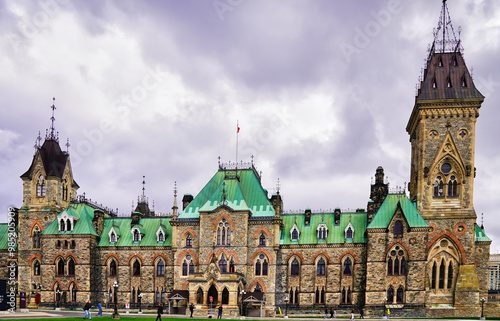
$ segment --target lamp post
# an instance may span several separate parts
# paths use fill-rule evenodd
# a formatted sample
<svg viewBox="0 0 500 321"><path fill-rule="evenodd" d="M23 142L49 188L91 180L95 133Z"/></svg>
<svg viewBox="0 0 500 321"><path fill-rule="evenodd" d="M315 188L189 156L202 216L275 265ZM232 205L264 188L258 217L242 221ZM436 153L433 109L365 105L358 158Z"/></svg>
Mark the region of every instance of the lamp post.
<svg viewBox="0 0 500 321"><path fill-rule="evenodd" d="M385 296L383 299L383 315L382 317L383 319L388 317L386 315L386 309L385 311L387 298Z"/></svg>
<svg viewBox="0 0 500 321"><path fill-rule="evenodd" d="M244 295L247 293L243 290L242 289L240 293L241 297L241 314L239 315L243 316L244 315L243 310L243 295Z"/></svg>
<svg viewBox="0 0 500 321"><path fill-rule="evenodd" d="M481 301L481 320L485 320L484 315L484 304L486 300L483 296L480 301Z"/></svg>
<svg viewBox="0 0 500 321"><path fill-rule="evenodd" d="M142 298L143 296L141 292L138 296L139 309L139 313L142 313L141 306L142 302Z"/></svg>
<svg viewBox="0 0 500 321"><path fill-rule="evenodd" d="M288 306L289 298L285 296L284 301L286 306L285 313L285 318L288 318L287 312L288 310Z"/></svg>
<svg viewBox="0 0 500 321"><path fill-rule="evenodd" d="M114 312L112 316L112 319L120 319L120 316L117 310L117 300L118 284L116 280L113 285L114 289Z"/></svg>

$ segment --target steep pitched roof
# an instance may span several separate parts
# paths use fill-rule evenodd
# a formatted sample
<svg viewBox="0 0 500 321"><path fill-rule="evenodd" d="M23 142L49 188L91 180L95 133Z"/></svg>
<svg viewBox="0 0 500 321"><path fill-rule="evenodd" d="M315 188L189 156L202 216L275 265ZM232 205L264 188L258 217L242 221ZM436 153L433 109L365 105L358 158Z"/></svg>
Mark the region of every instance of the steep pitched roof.
<svg viewBox="0 0 500 321"><path fill-rule="evenodd" d="M94 217L94 208L84 203L80 203L76 204L72 203L68 207L58 214L58 218L65 213L70 216L77 218L77 219L72 231L59 231L59 223L58 219L54 220L42 233L45 235L47 234L51 235L60 234L85 235L89 235L87 234L98 236L92 224L92 221Z"/></svg>
<svg viewBox="0 0 500 321"><path fill-rule="evenodd" d="M475 224L475 241L478 242L489 242L493 241L485 234L485 232L479 225Z"/></svg>
<svg viewBox="0 0 500 321"><path fill-rule="evenodd" d="M424 77L420 85L416 99L418 101L423 100L446 99L468 99L466 98L484 99L484 97L476 88L463 58L461 52L446 52L444 53L434 53L431 57L424 72Z"/></svg>
<svg viewBox="0 0 500 321"><path fill-rule="evenodd" d="M141 231L142 237L140 242L134 242L132 233L131 232L132 227L131 226L132 218L107 218L104 222L104 226L98 246L115 246L119 247L124 246L135 246L139 247L150 246L172 246L172 240L171 236L172 234L171 225L169 224L170 218L160 217L146 217L141 219L139 225L133 225ZM116 243L111 244L108 236L112 226L119 236ZM165 242L157 242L157 230L161 226L166 235L165 235Z"/></svg>
<svg viewBox="0 0 500 321"><path fill-rule="evenodd" d="M366 243L365 233L367 221L367 213L364 212L341 213L339 225L334 225L334 213L315 213L311 215L309 226L305 226L305 214L283 214L282 216L284 227L280 232L280 244L284 245L295 244L316 244L325 243L327 244L353 242L351 243ZM326 240L318 240L317 235L317 227L322 223L326 224L328 231ZM345 238L345 229L350 222L354 229L354 233L352 241ZM290 232L295 223L300 231L300 236L298 241L292 240Z"/></svg>
<svg viewBox="0 0 500 321"><path fill-rule="evenodd" d="M405 218L411 228L420 227L429 227L426 221L425 221L417 210L414 203L411 202L405 194L389 194L386 198L370 224L367 228L387 228L397 209L398 205L401 206L402 211Z"/></svg>
<svg viewBox="0 0 500 321"><path fill-rule="evenodd" d="M7 250L8 248L8 230L9 226L7 223L4 223L0 224L0 250Z"/></svg>
<svg viewBox="0 0 500 321"><path fill-rule="evenodd" d="M253 169L238 169L237 174L235 170L228 170L220 169L211 179L187 207L183 211L178 218L199 218L199 211L210 211L215 209L220 206L224 193L226 202L225 205L235 210L249 210L254 217L271 216L275 214L273 207L267 196L267 192L263 188L257 175Z"/></svg>

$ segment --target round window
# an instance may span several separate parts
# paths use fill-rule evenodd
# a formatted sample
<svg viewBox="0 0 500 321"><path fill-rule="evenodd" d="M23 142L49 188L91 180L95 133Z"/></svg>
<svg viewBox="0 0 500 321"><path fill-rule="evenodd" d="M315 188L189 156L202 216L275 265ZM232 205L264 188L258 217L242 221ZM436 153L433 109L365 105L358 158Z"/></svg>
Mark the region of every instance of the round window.
<svg viewBox="0 0 500 321"><path fill-rule="evenodd" d="M405 253L401 250L399 250L398 254L399 256L403 256L404 254Z"/></svg>
<svg viewBox="0 0 500 321"><path fill-rule="evenodd" d="M396 255L396 251L394 250L391 251L391 256L395 256Z"/></svg>
<svg viewBox="0 0 500 321"><path fill-rule="evenodd" d="M448 163L444 163L441 167L441 171L445 174L449 173L451 170L451 165Z"/></svg>
<svg viewBox="0 0 500 321"><path fill-rule="evenodd" d="M259 259L262 259L260 260L264 259L264 255L262 254L260 254Z"/></svg>
<svg viewBox="0 0 500 321"><path fill-rule="evenodd" d="M189 255L187 255L186 258L187 260L191 260L191 256Z"/></svg>

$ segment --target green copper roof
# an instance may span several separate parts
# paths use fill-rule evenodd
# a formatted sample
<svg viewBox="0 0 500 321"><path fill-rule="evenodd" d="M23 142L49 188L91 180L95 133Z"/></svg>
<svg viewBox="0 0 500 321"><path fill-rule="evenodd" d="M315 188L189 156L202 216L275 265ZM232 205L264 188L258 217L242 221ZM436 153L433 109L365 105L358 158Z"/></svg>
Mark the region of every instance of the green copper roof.
<svg viewBox="0 0 500 321"><path fill-rule="evenodd" d="M482 228L476 224L475 225L475 241L478 242L491 242L492 240L487 236Z"/></svg>
<svg viewBox="0 0 500 321"><path fill-rule="evenodd" d="M104 226L98 246L140 246L138 247L147 246L171 246L172 242L171 235L171 225L169 224L170 218L156 217L149 217L147 218L141 218L141 219L138 225L134 225L134 227L138 227L141 233L141 242L134 242L133 239L132 228L131 224L132 220L131 218L125 218L105 219ZM157 242L157 232L160 226L165 234L165 242ZM112 226L118 236L116 243L110 243L110 239L109 235Z"/></svg>
<svg viewBox="0 0 500 321"><path fill-rule="evenodd" d="M88 205L83 203L77 204L70 204L65 210L58 214L58 218L65 212L70 216L76 217L76 223L74 226L72 231L59 231L59 222L56 218L43 232L43 234L75 234L80 235L84 234L86 235L90 234L93 235L98 236L92 225L92 220L94 216L94 208Z"/></svg>
<svg viewBox="0 0 500 321"><path fill-rule="evenodd" d="M199 211L212 211L221 205L223 195L225 195L226 205L234 210L249 210L254 217L270 216L274 216L275 212L256 174L253 169L243 169L237 171L237 177L235 170L224 170L220 169L179 216L179 218L199 218Z"/></svg>
<svg viewBox="0 0 500 321"><path fill-rule="evenodd" d="M3 223L1 224L0 225L0 250L7 250L8 248L8 225L7 223Z"/></svg>
<svg viewBox="0 0 500 321"><path fill-rule="evenodd" d="M340 225L334 226L334 213L315 213L311 215L310 224L305 227L305 214L284 214L281 216L285 227L281 230L280 241L280 245L299 244L313 244L352 243L366 243L365 234L367 219L367 212L346 213L341 213L340 220ZM317 234L317 228L322 223L326 224L328 231L326 240L318 240ZM353 226L354 232L353 239L345 239L345 230L349 223ZM300 233L299 240L291 240L291 232L295 223Z"/></svg>
<svg viewBox="0 0 500 321"><path fill-rule="evenodd" d="M420 227L429 227L429 226L422 217L417 210L414 204L408 198L405 194L389 194L386 198L378 211L374 217L368 228L387 228L396 211L398 204L399 203L407 222L411 228Z"/></svg>

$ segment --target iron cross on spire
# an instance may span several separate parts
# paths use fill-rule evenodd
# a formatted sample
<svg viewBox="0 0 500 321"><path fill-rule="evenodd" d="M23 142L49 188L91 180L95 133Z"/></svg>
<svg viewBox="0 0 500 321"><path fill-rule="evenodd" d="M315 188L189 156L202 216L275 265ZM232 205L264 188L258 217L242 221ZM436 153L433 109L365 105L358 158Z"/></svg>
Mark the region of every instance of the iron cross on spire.
<svg viewBox="0 0 500 321"><path fill-rule="evenodd" d="M143 184L142 192L142 196L145 197L145 176L143 176L143 180L142 184Z"/></svg>

